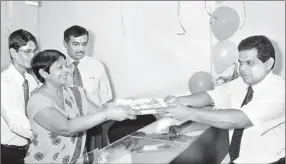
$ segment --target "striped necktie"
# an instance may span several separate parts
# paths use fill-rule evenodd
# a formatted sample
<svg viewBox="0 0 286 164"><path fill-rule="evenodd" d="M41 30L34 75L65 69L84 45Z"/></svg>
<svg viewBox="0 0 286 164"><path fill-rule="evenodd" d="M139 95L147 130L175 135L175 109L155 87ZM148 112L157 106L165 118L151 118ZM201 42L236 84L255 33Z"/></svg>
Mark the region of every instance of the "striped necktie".
<svg viewBox="0 0 286 164"><path fill-rule="evenodd" d="M230 146L229 147L229 153L231 161L231 163L236 159L239 157L240 148L242 135L243 135L244 128L240 129L234 129L234 130ZM249 86L248 89L247 93L241 106L242 107L247 104L252 100L253 96L253 92L254 92L251 86Z"/></svg>
<svg viewBox="0 0 286 164"><path fill-rule="evenodd" d="M22 85L24 93L25 108L25 113L27 117L27 104L29 97L29 87L27 79L24 79L24 81Z"/></svg>
<svg viewBox="0 0 286 164"><path fill-rule="evenodd" d="M73 83L74 85L83 87L82 78L81 77L80 70L79 72L77 65L78 67L79 61L75 61L73 62L74 66L73 79Z"/></svg>

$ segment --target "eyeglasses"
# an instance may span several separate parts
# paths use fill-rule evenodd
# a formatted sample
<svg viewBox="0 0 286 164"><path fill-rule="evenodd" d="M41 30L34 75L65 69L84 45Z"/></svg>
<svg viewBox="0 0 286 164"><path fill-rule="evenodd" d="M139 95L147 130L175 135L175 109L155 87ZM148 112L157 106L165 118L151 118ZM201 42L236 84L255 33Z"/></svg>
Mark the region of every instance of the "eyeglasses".
<svg viewBox="0 0 286 164"><path fill-rule="evenodd" d="M37 54L38 52L38 50L34 49L35 50L30 49L24 50L19 49L19 51L21 51L25 53L26 55L33 54Z"/></svg>

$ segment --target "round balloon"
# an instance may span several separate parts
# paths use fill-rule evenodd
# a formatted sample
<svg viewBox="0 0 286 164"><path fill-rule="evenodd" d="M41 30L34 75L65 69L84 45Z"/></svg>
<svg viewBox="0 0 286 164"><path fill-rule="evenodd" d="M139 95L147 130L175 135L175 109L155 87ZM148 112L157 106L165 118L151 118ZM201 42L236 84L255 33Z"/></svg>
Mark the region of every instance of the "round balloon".
<svg viewBox="0 0 286 164"><path fill-rule="evenodd" d="M235 10L229 7L222 6L224 7L218 7L212 14L210 18L210 25L213 33L218 40L224 40L229 38L235 33L239 26L240 22L240 20L239 16Z"/></svg>
<svg viewBox="0 0 286 164"><path fill-rule="evenodd" d="M238 50L236 45L232 42L228 40L225 40L218 42L214 47L212 51L213 63L215 72L218 74L222 72L236 62L238 58Z"/></svg>
<svg viewBox="0 0 286 164"><path fill-rule="evenodd" d="M212 80L213 80L213 78L209 73L202 71L200 71L195 73L190 77L189 82L189 89L192 94L195 93L203 91L212 90L214 88Z"/></svg>

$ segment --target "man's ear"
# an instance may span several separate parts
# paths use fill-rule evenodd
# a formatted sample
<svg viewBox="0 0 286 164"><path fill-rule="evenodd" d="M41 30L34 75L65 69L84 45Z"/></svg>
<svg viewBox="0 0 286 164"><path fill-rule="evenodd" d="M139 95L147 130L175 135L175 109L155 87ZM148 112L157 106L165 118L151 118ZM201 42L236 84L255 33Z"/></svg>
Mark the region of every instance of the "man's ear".
<svg viewBox="0 0 286 164"><path fill-rule="evenodd" d="M39 73L45 80L47 78L48 74L47 72L42 69L39 69Z"/></svg>
<svg viewBox="0 0 286 164"><path fill-rule="evenodd" d="M14 59L16 58L17 52L14 48L10 48L9 50L11 58Z"/></svg>
<svg viewBox="0 0 286 164"><path fill-rule="evenodd" d="M265 63L268 70L272 70L271 69L274 64L274 60L271 56Z"/></svg>

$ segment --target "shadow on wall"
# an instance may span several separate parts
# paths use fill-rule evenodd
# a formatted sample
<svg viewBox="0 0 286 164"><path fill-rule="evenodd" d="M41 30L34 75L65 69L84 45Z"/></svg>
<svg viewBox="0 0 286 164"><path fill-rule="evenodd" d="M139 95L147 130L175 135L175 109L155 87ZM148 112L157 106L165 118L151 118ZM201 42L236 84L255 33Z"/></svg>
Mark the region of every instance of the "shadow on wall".
<svg viewBox="0 0 286 164"><path fill-rule="evenodd" d="M112 99L109 101L113 101L116 97L114 86L113 80L112 79L110 75L110 73L108 67L105 65L106 64L101 61L104 66L106 72L110 83L110 85L112 92Z"/></svg>
<svg viewBox="0 0 286 164"><path fill-rule="evenodd" d="M89 43L88 50L88 54L86 54L90 57L92 57L92 56L94 53L94 48L96 44L95 43L95 37L94 33L90 30L87 29L89 34L89 39L88 43L89 41L88 45Z"/></svg>
<svg viewBox="0 0 286 164"><path fill-rule="evenodd" d="M285 60L282 60L282 53L281 49L276 41L272 40L271 41L274 47L275 51L275 59L276 57L275 63L275 67L274 65L273 72L274 74L278 74L279 75L282 70L281 71L282 67L282 63L283 64L282 62Z"/></svg>
<svg viewBox="0 0 286 164"><path fill-rule="evenodd" d="M7 68L11 62L11 60L9 51L9 49L7 54L1 54L1 72ZM37 38L36 37L37 41L37 48L40 53L41 49L39 42L39 39ZM32 69L28 69L27 72L33 74Z"/></svg>
<svg viewBox="0 0 286 164"><path fill-rule="evenodd" d="M10 55L11 54L1 54L1 72L7 68L11 62Z"/></svg>

